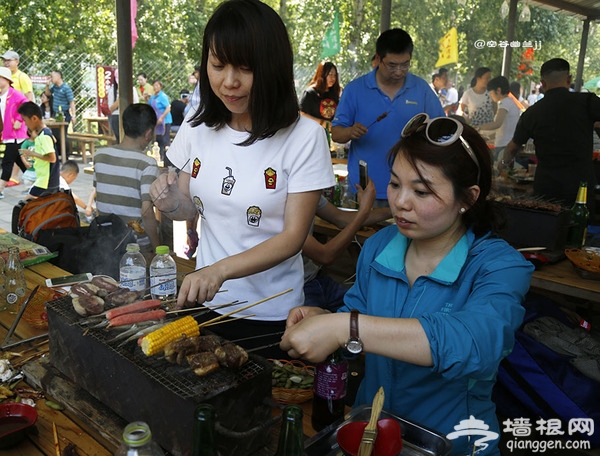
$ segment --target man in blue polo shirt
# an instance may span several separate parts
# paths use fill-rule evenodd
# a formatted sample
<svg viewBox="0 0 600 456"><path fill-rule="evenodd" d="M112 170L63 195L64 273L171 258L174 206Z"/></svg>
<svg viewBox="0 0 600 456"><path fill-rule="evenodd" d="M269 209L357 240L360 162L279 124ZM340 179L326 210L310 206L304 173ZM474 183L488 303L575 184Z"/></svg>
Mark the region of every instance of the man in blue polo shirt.
<svg viewBox="0 0 600 456"><path fill-rule="evenodd" d="M50 82L53 84L46 88L46 94L48 95L52 94L53 98L53 108L55 113L59 113L59 106L63 113L66 122L71 122L75 123L75 107L73 91L69 85L64 82L62 73L58 70L51 71L51 77Z"/></svg>
<svg viewBox="0 0 600 456"><path fill-rule="evenodd" d="M390 175L390 168L386 159L388 151L400 138L401 131L408 120L418 113L426 112L431 118L445 116L441 103L426 81L409 72L413 48L413 42L409 34L403 30L397 28L385 31L379 37L376 44L376 54L380 63L371 72L352 81L345 87L332 124L332 139L339 143L345 143L351 140L348 162L348 168L351 190L359 181L358 161L363 160L367 162L369 175L374 182L377 190L375 206L384 206L388 205L386 193Z"/></svg>

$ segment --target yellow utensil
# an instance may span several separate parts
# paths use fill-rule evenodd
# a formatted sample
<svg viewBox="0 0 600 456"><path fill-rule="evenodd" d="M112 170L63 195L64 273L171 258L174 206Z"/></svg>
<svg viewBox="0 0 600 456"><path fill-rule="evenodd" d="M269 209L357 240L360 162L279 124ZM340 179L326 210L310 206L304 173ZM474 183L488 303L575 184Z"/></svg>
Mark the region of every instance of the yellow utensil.
<svg viewBox="0 0 600 456"><path fill-rule="evenodd" d="M374 445L377 434L377 423L383 407L385 396L383 387L380 387L374 398L369 422L364 430L358 452L358 456L370 456Z"/></svg>

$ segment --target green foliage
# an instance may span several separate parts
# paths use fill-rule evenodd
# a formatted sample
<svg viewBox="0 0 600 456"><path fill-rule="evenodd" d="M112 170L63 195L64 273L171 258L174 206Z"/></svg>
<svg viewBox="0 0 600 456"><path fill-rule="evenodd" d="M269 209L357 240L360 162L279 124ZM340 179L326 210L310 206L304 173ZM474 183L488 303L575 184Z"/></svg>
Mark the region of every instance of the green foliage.
<svg viewBox="0 0 600 456"><path fill-rule="evenodd" d="M3 0L3 20L0 24L0 47L24 50L32 58L40 51L51 52L52 62L37 62L40 69L55 67L69 60L69 56L83 54L92 62L103 64L116 64L116 29L115 0ZM474 70L479 66L489 66L495 74L500 74L504 52L502 47L478 49L474 46L475 40L498 41L505 40L507 20L500 17L500 0L468 0L462 5L456 0L443 0L416 2L409 0L393 0L392 5L391 25L407 29L416 44L411 71L427 79L434 70L438 52L438 40L453 26L457 28L459 36L459 62L448 67L458 84L467 85ZM294 48L296 67L300 86L311 77L318 63L321 47L321 40L337 9L340 14L341 53L331 58L338 67L342 84L369 70L380 26L381 0L266 0L269 5L282 13ZM163 79L167 85L179 85L182 81L170 80L172 64L184 66L189 74L200 60L203 29L210 15L221 0L138 0L137 22L139 37L133 53L134 72L149 68L163 69L151 76ZM531 6L532 22L517 22L515 41L538 41L543 46L535 53L534 75L522 82L537 82L541 61L557 56L567 58L575 69L582 27L581 22L570 17ZM598 48L600 37L596 36L596 24L592 24L585 65L584 81L600 74L600 57L590 51ZM511 79L516 78L521 49L514 48L512 58Z"/></svg>

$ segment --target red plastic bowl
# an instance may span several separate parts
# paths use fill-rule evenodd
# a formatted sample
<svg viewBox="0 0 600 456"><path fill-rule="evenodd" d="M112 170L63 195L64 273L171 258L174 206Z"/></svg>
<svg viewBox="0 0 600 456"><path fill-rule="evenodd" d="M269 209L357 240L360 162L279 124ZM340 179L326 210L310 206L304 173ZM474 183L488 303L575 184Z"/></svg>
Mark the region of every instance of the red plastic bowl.
<svg viewBox="0 0 600 456"><path fill-rule="evenodd" d="M378 431L373 450L371 456L397 456L402 451L402 441L401 428L399 422L392 418L385 418L379 420L377 424ZM355 421L346 424L339 429L337 433L337 440L339 445L344 452L352 456L356 456L358 451L364 430L369 422L366 421Z"/></svg>
<svg viewBox="0 0 600 456"><path fill-rule="evenodd" d="M4 403L0 405L0 449L9 448L16 445L22 441L31 427L35 424L38 416L36 409L30 405L19 403Z"/></svg>

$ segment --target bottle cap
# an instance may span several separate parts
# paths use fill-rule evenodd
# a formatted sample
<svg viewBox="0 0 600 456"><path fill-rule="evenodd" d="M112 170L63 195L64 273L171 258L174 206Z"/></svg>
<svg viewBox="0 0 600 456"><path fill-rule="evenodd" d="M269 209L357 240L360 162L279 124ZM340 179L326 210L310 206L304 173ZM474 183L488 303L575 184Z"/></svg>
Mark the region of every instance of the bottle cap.
<svg viewBox="0 0 600 456"><path fill-rule="evenodd" d="M126 251L129 252L139 252L140 250L140 248L138 244L136 243L128 243L126 247Z"/></svg>
<svg viewBox="0 0 600 456"><path fill-rule="evenodd" d="M168 254L170 250L169 251L169 247L164 245L159 245L161 246L157 246L155 250L156 254Z"/></svg>

